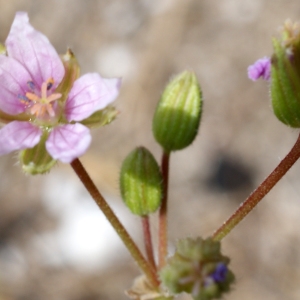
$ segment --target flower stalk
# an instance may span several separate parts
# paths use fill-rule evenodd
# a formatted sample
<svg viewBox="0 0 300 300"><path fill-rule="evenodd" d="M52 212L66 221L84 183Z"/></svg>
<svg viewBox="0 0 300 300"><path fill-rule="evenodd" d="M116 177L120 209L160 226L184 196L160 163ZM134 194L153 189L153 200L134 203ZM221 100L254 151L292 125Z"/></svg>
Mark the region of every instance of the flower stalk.
<svg viewBox="0 0 300 300"><path fill-rule="evenodd" d="M148 215L141 217L142 221L143 232L145 248L147 256L149 262L156 271L156 265L154 257L152 240L150 224Z"/></svg>
<svg viewBox="0 0 300 300"><path fill-rule="evenodd" d="M230 233L233 228L249 214L252 210L286 173L295 163L299 159L300 155L300 134L295 144L290 151L274 170L259 186L242 204L227 220L223 225L216 230L212 236L213 240L218 241L222 240L226 235Z"/></svg>
<svg viewBox="0 0 300 300"><path fill-rule="evenodd" d="M70 163L73 169L89 193L103 213L106 217L117 233L140 268L142 270L153 287L158 288L160 283L157 277L156 272L152 265L146 260L136 245L127 231L116 216L108 204L99 191L90 177L81 163L79 159L75 159Z"/></svg>
<svg viewBox="0 0 300 300"><path fill-rule="evenodd" d="M163 179L163 194L161 206L159 212L159 269L161 269L165 265L168 252L168 248L167 219L167 212L168 204L167 206L168 194L169 172L170 153L166 151L164 151L162 156L161 165L161 171Z"/></svg>

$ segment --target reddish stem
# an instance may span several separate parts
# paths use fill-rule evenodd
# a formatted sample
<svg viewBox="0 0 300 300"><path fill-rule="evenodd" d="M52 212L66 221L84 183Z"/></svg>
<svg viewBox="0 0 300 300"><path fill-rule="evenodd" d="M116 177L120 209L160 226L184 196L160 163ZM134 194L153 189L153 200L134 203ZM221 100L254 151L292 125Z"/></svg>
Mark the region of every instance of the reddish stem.
<svg viewBox="0 0 300 300"><path fill-rule="evenodd" d="M142 216L142 223L144 238L145 248L148 260L154 269L156 269L156 267L153 250L152 240L151 231L150 227L149 216Z"/></svg>
<svg viewBox="0 0 300 300"><path fill-rule="evenodd" d="M79 160L80 159L75 159L71 164L73 169L93 199L94 199L98 206L111 224L127 248L134 259L146 276L153 287L158 287L160 284L156 274L156 270L149 263L144 257L134 242L129 234L114 213L106 201L98 190L94 183Z"/></svg>
<svg viewBox="0 0 300 300"><path fill-rule="evenodd" d="M169 167L170 153L164 151L162 157L161 165L161 169L163 180L163 195L162 202L159 213L159 269L160 269L164 266L166 262L167 252L167 243L168 245L167 236L167 205L168 193L169 171Z"/></svg>
<svg viewBox="0 0 300 300"><path fill-rule="evenodd" d="M300 155L300 134L294 146L286 156L273 171L260 185L241 205L232 215L220 228L216 230L212 237L215 240L220 240L226 236L238 223L244 219L247 215L262 199L275 185L286 173L295 163L299 159Z"/></svg>

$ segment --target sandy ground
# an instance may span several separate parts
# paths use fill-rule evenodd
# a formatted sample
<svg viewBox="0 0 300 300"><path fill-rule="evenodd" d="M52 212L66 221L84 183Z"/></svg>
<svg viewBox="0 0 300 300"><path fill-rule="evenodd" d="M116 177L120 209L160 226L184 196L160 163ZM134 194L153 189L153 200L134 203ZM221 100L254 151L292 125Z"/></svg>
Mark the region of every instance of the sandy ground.
<svg viewBox="0 0 300 300"><path fill-rule="evenodd" d="M298 132L282 125L273 115L268 97L268 89L265 82L254 83L247 79L246 68L258 58L272 53L271 38L286 19L299 20L300 10L299 1L269 0L81 0L0 0L0 40L4 42L16 11L27 11L34 26L48 36L59 53L64 53L71 46L81 65L82 73L97 72L106 77L123 77L121 93L115 104L121 113L117 120L107 127L93 131L94 140L88 152L82 157L82 161L97 184L140 245L142 244L139 220L128 213L119 196L118 179L119 169L123 159L135 146L142 145L148 147L159 161L161 151L151 134L152 115L163 88L171 76L186 69L194 69L202 86L204 98L204 112L199 136L190 148L172 155L171 162L169 228L171 251L178 238L210 235L269 173L286 154L296 139ZM17 163L16 154L0 157L0 300L61 300L126 299L123 290L130 287L133 278L140 272L97 208L82 188L70 166L61 164L46 176L26 177ZM238 279L233 292L224 299L295 300L300 298L300 237L298 229L300 213L299 186L300 167L298 163L240 226L224 239L223 246L224 253L232 258L232 267ZM157 229L154 216L153 230Z"/></svg>

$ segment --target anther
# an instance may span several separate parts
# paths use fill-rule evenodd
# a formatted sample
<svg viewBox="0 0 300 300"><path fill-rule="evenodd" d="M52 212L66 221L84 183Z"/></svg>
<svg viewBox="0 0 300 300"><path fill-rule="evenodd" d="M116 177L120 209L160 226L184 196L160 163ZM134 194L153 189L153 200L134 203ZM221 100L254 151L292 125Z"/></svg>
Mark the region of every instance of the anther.
<svg viewBox="0 0 300 300"><path fill-rule="evenodd" d="M33 91L35 90L35 85L33 81L28 81L27 84L30 90Z"/></svg>
<svg viewBox="0 0 300 300"><path fill-rule="evenodd" d="M49 91L52 87L54 83L54 82L53 78L49 78L51 79L48 79L47 84L47 90Z"/></svg>
<svg viewBox="0 0 300 300"><path fill-rule="evenodd" d="M29 101L29 99L24 95L18 94L18 99L20 99L22 103L28 103Z"/></svg>

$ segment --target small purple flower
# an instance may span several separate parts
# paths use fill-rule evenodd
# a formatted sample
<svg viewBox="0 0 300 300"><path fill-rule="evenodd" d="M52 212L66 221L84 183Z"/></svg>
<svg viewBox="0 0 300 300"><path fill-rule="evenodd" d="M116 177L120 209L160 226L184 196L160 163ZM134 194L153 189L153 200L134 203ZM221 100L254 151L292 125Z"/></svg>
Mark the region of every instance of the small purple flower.
<svg viewBox="0 0 300 300"><path fill-rule="evenodd" d="M248 78L254 81L258 80L261 76L264 80L268 80L270 79L271 71L271 59L268 57L263 57L265 58L258 59L254 64L249 66L248 69Z"/></svg>
<svg viewBox="0 0 300 300"><path fill-rule="evenodd" d="M223 263L218 263L215 270L210 276L215 282L223 282L226 278L226 276L228 272L228 270L227 266Z"/></svg>
<svg viewBox="0 0 300 300"><path fill-rule="evenodd" d="M63 95L55 91L64 78L65 74L65 68L59 56L45 35L35 30L30 24L27 13L20 12L16 15L5 43L7 55L0 54L0 113L12 116L12 120L0 130L0 156L14 151L35 147L40 141L44 132L50 133L45 144L46 149L53 159L68 163L85 153L91 142L90 130L80 122L110 104L118 96L121 80L117 78L109 79L102 78L98 73L89 73L75 80L65 101L59 102Z"/></svg>

